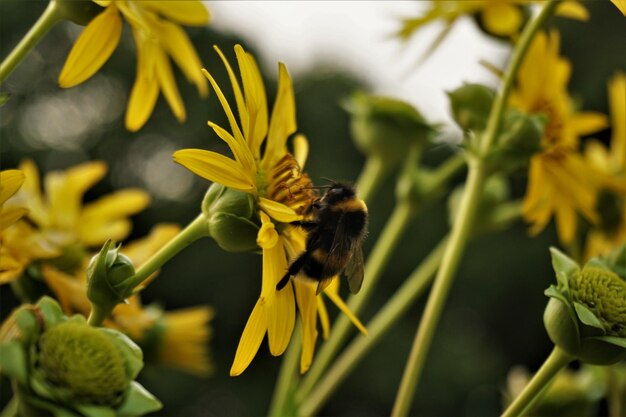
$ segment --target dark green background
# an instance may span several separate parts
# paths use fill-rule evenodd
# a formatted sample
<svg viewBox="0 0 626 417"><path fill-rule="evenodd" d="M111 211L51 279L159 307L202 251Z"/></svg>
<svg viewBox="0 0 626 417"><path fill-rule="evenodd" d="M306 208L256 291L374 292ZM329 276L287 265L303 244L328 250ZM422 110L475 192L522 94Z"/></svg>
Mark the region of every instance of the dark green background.
<svg viewBox="0 0 626 417"><path fill-rule="evenodd" d="M171 151L182 148L201 148L227 152L223 144L206 125L208 119L227 125L214 93L204 101L176 71L189 118L184 125L177 124L162 97L146 126L137 134L123 129L123 111L135 74L135 52L126 27L121 44L96 78L70 90L58 89L56 80L78 27L63 23L54 28L31 55L12 74L1 90L12 94L9 103L0 109L1 169L14 168L24 156L33 158L43 172L65 168L87 160L102 159L110 165L109 175L85 195L87 201L125 186L147 187L138 167L149 159L154 166L174 165L175 174L192 185L175 199L154 198L151 207L135 217L131 239L144 236L156 222L173 222L183 225L194 218L208 183L171 162ZM519 223L509 231L478 238L468 247L439 328L412 409L415 415L458 415L481 416L498 414L507 371L514 365L523 364L535 370L551 349L541 319L546 300L543 291L554 280L547 247L558 244L552 226L536 238L529 238L526 225ZM237 379L227 376L243 328L261 289L261 259L258 255L225 253L208 239L190 246L162 269L161 275L144 291L144 303L157 302L169 309L205 304L215 308L214 337L210 344L215 370L213 377L202 379L148 365L140 377L141 382L166 404L160 415L263 415L267 411L281 359L270 356L265 342L250 367ZM368 87L352 75L322 65L295 79L298 131L306 134L312 146L307 171L317 183L324 177L355 181L364 160L351 143L348 116L337 103L353 90ZM585 23L555 19L562 32L562 52L573 61L572 93L584 103L584 108L607 112L605 80L619 68L626 69L626 28L624 17L606 0L587 3L593 19ZM320 415L389 415L423 305L423 299L395 326L346 381ZM408 229L381 280L377 293L361 318L366 323L447 230L445 201L429 206ZM0 56L5 57L45 7L45 2L5 0L0 1ZM233 61L232 45L245 41L230 34L195 28L188 31L206 68L216 76L224 91L230 91L221 63L211 47L216 43ZM394 205L393 184L391 179L370 203L371 225L365 253L371 248ZM2 318L18 304L8 286L0 288ZM521 172L510 179L513 195L522 197L526 178ZM79 124L83 132L64 143L46 140L71 131ZM425 155L427 165L436 162L451 148L441 147ZM266 72L268 95L274 96L276 67ZM33 139L32 127L38 117L46 117L45 130ZM10 395L9 383L2 379L0 403L5 404ZM90 103L93 96L106 97L105 105ZM83 115L90 114L91 122L85 125ZM106 122L96 113L102 108ZM608 130L599 136L606 141Z"/></svg>

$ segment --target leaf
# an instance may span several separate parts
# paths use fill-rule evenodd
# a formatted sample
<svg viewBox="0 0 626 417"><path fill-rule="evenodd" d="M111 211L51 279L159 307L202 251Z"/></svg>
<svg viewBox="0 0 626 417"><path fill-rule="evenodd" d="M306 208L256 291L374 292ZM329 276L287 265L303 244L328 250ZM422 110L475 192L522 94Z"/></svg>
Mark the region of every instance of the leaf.
<svg viewBox="0 0 626 417"><path fill-rule="evenodd" d="M143 353L140 347L125 335L116 330L103 328L101 330L118 348L124 359L128 377L131 380L135 379L143 367Z"/></svg>
<svg viewBox="0 0 626 417"><path fill-rule="evenodd" d="M591 339L594 339L602 341L621 347L626 348L626 338L617 337L613 336L600 336L596 337L592 337Z"/></svg>
<svg viewBox="0 0 626 417"><path fill-rule="evenodd" d="M0 373L11 378L16 380L22 384L26 384L27 380L27 359L24 351L20 343L16 341L10 341L0 345Z"/></svg>
<svg viewBox="0 0 626 417"><path fill-rule="evenodd" d="M589 308L582 304L577 302L573 302L574 307L577 315L581 322L587 325L600 329L604 334L605 330L604 326L602 323L597 317Z"/></svg>
<svg viewBox="0 0 626 417"><path fill-rule="evenodd" d="M162 403L142 386L134 380L128 390L126 397L124 401L117 410L117 415L121 417L132 416L137 416L162 409Z"/></svg>
<svg viewBox="0 0 626 417"><path fill-rule="evenodd" d="M62 310L57 301L47 296L43 296L37 304L40 310L44 320L46 329L52 327L66 320Z"/></svg>
<svg viewBox="0 0 626 417"><path fill-rule="evenodd" d="M554 247L550 247L553 268L556 273L556 278L560 285L569 290L568 278L580 269L577 263Z"/></svg>

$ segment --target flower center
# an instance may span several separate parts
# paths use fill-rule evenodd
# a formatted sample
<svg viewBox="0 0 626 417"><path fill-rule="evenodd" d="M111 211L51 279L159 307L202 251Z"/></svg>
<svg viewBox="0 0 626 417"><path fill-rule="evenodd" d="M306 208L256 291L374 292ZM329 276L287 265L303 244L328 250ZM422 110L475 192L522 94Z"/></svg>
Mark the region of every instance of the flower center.
<svg viewBox="0 0 626 417"><path fill-rule="evenodd" d="M317 197L315 191L311 188L313 184L308 175L302 171L298 163L291 154L287 153L270 169L267 181L267 198L279 202L292 208L299 214L303 214L306 209Z"/></svg>

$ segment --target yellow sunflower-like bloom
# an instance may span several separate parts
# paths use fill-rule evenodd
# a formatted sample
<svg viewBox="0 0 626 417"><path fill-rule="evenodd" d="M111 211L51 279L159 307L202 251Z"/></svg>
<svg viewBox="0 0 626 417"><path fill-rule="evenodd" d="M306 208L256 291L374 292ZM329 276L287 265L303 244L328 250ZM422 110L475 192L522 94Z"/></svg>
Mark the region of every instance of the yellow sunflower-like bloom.
<svg viewBox="0 0 626 417"><path fill-rule="evenodd" d="M581 214L592 223L598 220L595 206L600 183L600 174L586 164L583 157L579 152L579 138L607 127L607 119L604 115L593 112L578 112L573 109L573 104L567 90L571 67L568 61L559 56L559 34L555 31L548 36L544 33L538 33L529 50L518 74L516 89L511 94L510 104L517 109L528 114L542 114L548 117L542 140L542 151L531 158L529 172L528 186L523 207L523 217L532 224L531 233L540 233L554 215L560 240L565 244L571 243L575 235L577 224L576 212Z"/></svg>
<svg viewBox="0 0 626 417"><path fill-rule="evenodd" d="M440 20L444 22L445 26L432 44L427 54L431 52L443 41L459 18L465 16L475 16L484 28L487 33L497 36L515 39L520 32L525 21L524 11L521 6L538 2L535 0L435 0L430 2L430 7L422 16L415 18L403 19L401 28L397 34L401 39L406 39L413 35L417 30L430 23ZM589 17L587 9L577 1L565 1L558 6L556 13L561 16L579 20L587 20Z"/></svg>
<svg viewBox="0 0 626 417"><path fill-rule="evenodd" d="M63 171L54 171L47 174L44 179L44 195L40 186L40 176L37 168L32 160L24 160L19 167L25 174L24 186L6 203L28 208L27 217L45 236L49 242L61 249L76 245L84 249L98 246L109 239L120 241L127 237L131 230L132 225L128 217L146 208L151 199L145 191L137 189L125 189L103 197L84 205L82 201L85 192L101 179L106 174L107 168L103 162L87 162Z"/></svg>
<svg viewBox="0 0 626 417"><path fill-rule="evenodd" d="M279 63L278 93L269 119L266 95L261 75L253 56L238 45L234 48L242 80L240 84L230 65L220 50L215 48L226 68L233 88L239 121L235 116L227 100L212 76L204 70L228 118L231 132L209 121L209 125L221 139L227 143L235 158L230 158L215 152L196 149L179 150L174 155L175 161L208 180L252 195L256 203L261 224L257 237L257 244L262 249L263 265L261 294L245 326L230 373L232 377L241 374L253 360L267 332L270 353L275 356L281 355L288 345L294 328L297 304L303 328L303 343L301 359L301 372L305 372L311 364L317 336L317 319L318 313L324 329L328 330L328 321L322 299L316 296L316 285L303 279L296 279L279 292L275 287L287 270L289 260L294 258L305 249L306 233L288 223L302 219L301 214L315 197L310 189L311 181L302 171L309 147L303 136L295 136L293 156L287 149L287 140L296 130L294 95L291 79L284 64ZM352 320L360 329L365 330L358 320L344 306L334 286L324 291Z"/></svg>
<svg viewBox="0 0 626 417"><path fill-rule="evenodd" d="M18 206L4 206L6 201L16 193L22 185L26 178L23 172L19 170L5 170L0 173L0 284L8 283L18 277L32 260L48 258L59 255L58 251L54 250L34 229L24 222L17 222L28 213L28 209Z"/></svg>
<svg viewBox="0 0 626 417"><path fill-rule="evenodd" d="M596 169L606 175L607 181L602 185L608 196L615 198L613 206L616 212L609 214L610 223L607 228L592 228L587 237L585 255L589 258L608 253L621 243L626 241L626 74L620 72L611 79L608 87L611 116L612 134L611 143L608 149L599 141L591 141L586 145L585 152L586 161Z"/></svg>
<svg viewBox="0 0 626 417"><path fill-rule="evenodd" d="M132 131L137 131L146 123L156 103L161 90L179 123L186 119L186 111L178 90L169 57L175 62L189 81L195 84L200 95L204 97L209 93L206 81L198 69L203 66L189 38L179 25L202 26L209 22L209 11L197 0L183 1L133 0L93 0L106 9L90 22L75 43L59 76L60 87L70 87L80 84L95 74L109 58L119 42L122 31L122 15L130 25L137 49L137 68L136 79L129 100L126 116L126 128Z"/></svg>

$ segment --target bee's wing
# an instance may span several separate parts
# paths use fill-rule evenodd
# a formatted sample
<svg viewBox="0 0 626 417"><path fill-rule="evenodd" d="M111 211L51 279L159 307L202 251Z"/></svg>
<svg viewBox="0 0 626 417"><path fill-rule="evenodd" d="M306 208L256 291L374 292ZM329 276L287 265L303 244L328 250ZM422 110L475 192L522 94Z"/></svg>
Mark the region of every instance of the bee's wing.
<svg viewBox="0 0 626 417"><path fill-rule="evenodd" d="M349 285L349 289L352 294L358 293L362 284L364 276L364 262L361 242L360 240L353 243L352 253L345 269L345 275Z"/></svg>

